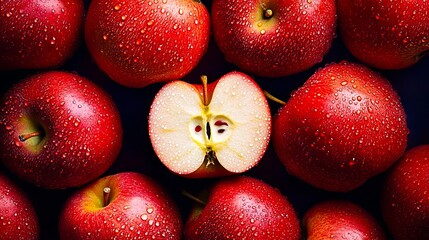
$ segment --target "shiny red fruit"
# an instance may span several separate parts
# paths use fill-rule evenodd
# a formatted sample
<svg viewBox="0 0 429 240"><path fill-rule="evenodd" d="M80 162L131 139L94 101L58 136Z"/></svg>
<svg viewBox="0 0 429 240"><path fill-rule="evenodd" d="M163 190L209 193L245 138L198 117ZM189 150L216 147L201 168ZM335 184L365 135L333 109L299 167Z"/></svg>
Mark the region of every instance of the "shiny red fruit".
<svg viewBox="0 0 429 240"><path fill-rule="evenodd" d="M23 239L34 240L39 239L39 225L37 216L32 204L28 198L22 190L6 176L2 173L0 173L0 231L2 240L10 240Z"/></svg>
<svg viewBox="0 0 429 240"><path fill-rule="evenodd" d="M248 239L281 240L285 239L296 240L300 239L300 232L299 221L293 208L285 196L282 195L278 190L259 180L249 177L240 176L222 179L212 187L208 192L208 200L205 206L200 205L194 209L185 226L185 239L189 240L206 239Z"/></svg>
<svg viewBox="0 0 429 240"><path fill-rule="evenodd" d="M284 107L280 109L274 121L273 132L273 143L278 156L285 166L289 173L316 187L331 191L338 191L343 192L352 190L360 186L370 178L386 170L400 158L406 148L408 131L405 113L398 95L387 80L380 75L361 65L345 62L337 64L331 64L319 70L308 79L301 88L294 92Z"/></svg>
<svg viewBox="0 0 429 240"><path fill-rule="evenodd" d="M382 228L372 215L362 208L354 203L342 200L331 200L319 203L310 208L305 214L303 218L303 225L306 232L307 240L329 240L333 239L342 240L385 240L386 236Z"/></svg>
<svg viewBox="0 0 429 240"><path fill-rule="evenodd" d="M141 1L135 0L123 1L115 0L111 1L101 0L93 0L89 8L85 26L85 38L88 49L97 64L110 78L123 85L130 87L142 87L157 82L180 79L196 66L208 48L210 22L207 9L201 2L192 0L175 0Z"/></svg>
<svg viewBox="0 0 429 240"><path fill-rule="evenodd" d="M412 0L392 2L391 0L337 0L340 31L344 42L351 53L361 61L369 65L382 69L399 69L411 66L428 53L429 49L429 2Z"/></svg>
<svg viewBox="0 0 429 240"><path fill-rule="evenodd" d="M392 168L387 177L381 199L381 208L385 222L395 239L399 240L418 239L429 239L429 145L421 145L408 150L397 164Z"/></svg>
<svg viewBox="0 0 429 240"><path fill-rule="evenodd" d="M334 0L310 0L306 1L286 0L214 0L212 6L212 18L213 34L217 44L227 60L238 66L243 71L260 76L273 77L279 77L294 74L308 69L321 61L330 48L333 40L336 28L336 8Z"/></svg>
<svg viewBox="0 0 429 240"><path fill-rule="evenodd" d="M73 54L80 42L83 34L84 12L83 0L48 0L44 1L34 0L24 0L18 1L0 0L0 70L29 69L55 68L64 64Z"/></svg>
<svg viewBox="0 0 429 240"><path fill-rule="evenodd" d="M135 239L159 239L178 240L182 239L182 224L180 215L177 207L170 197L160 185L144 175L132 172L125 172L101 178L82 189L74 193L66 202L60 217L59 227L60 237L63 240L88 239L116 239L120 240Z"/></svg>
<svg viewBox="0 0 429 240"><path fill-rule="evenodd" d="M106 92L87 79L71 73L56 71L52 71L31 76L12 87L3 97L0 103L0 158L7 168L20 177L38 186L49 188L65 188L79 186L96 178L106 171L116 159L122 145L122 128L119 114L113 101Z"/></svg>

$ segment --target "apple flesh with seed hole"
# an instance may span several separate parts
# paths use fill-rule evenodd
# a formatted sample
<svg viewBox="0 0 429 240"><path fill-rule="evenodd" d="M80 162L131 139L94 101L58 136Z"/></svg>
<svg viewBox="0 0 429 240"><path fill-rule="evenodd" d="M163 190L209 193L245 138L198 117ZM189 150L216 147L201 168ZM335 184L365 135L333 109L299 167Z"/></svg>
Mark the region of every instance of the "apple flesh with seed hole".
<svg viewBox="0 0 429 240"><path fill-rule="evenodd" d="M387 226L395 239L399 240L414 239L429 239L429 160L429 145L421 145L408 150L405 154L392 169L388 174L383 191L381 201L381 209Z"/></svg>
<svg viewBox="0 0 429 240"><path fill-rule="evenodd" d="M39 239L39 226L37 216L32 204L28 198L17 185L10 180L7 176L0 172L0 225L1 239L6 240L26 239L31 240Z"/></svg>
<svg viewBox="0 0 429 240"><path fill-rule="evenodd" d="M348 239L373 240L382 240L386 239L385 233L374 217L361 207L351 202L340 200L330 200L325 202L319 203L307 210L303 218L303 224L306 234L308 240Z"/></svg>
<svg viewBox="0 0 429 240"><path fill-rule="evenodd" d="M60 217L59 230L61 239L151 239L181 239L182 233L182 222L177 207L160 185L142 174L130 172L126 172L104 177L79 190L72 195L66 202Z"/></svg>
<svg viewBox="0 0 429 240"><path fill-rule="evenodd" d="M24 0L22 1L0 1L0 70L29 69L54 68L62 65L72 56L80 42L83 34L84 12L83 0L54 0L44 1Z"/></svg>
<svg viewBox="0 0 429 240"><path fill-rule="evenodd" d="M85 38L88 49L97 64L110 78L123 85L130 87L142 87L156 82L180 79L192 70L198 63L208 48L210 25L210 19L207 9L200 1L190 0L170 0L148 1L131 0L125 1L115 0L107 2L103 0L93 0L89 8L85 28Z"/></svg>
<svg viewBox="0 0 429 240"><path fill-rule="evenodd" d="M256 165L264 154L270 139L271 127L271 119L269 106L263 93L255 81L245 74L238 72L232 72L223 76L217 81L209 85L203 81L203 85L194 85L181 81L174 81L163 86L156 96L151 106L149 117L149 134L155 152L160 159L172 172L189 177L211 177L244 172Z"/></svg>
<svg viewBox="0 0 429 240"><path fill-rule="evenodd" d="M300 230L299 221L293 208L285 196L282 195L278 190L263 182L254 178L241 176L237 176L222 179L218 182L208 191L207 202L199 203L192 212L186 224L184 233L187 240L208 239L257 239L272 240L286 239L295 240L300 239Z"/></svg>
<svg viewBox="0 0 429 240"><path fill-rule="evenodd" d="M106 92L87 79L74 74L57 71L52 71L31 76L15 85L4 95L0 105L0 157L7 168L20 177L38 186L46 188L65 188L82 185L96 178L106 171L115 160L120 150L122 142L122 128L119 114L113 101Z"/></svg>
<svg viewBox="0 0 429 240"><path fill-rule="evenodd" d="M429 1L402 1L393 3L391 0L339 0L337 5L338 9L339 24L341 35L345 44L351 53L361 61L371 66L383 69L399 69L411 66L428 53L429 49Z"/></svg>
<svg viewBox="0 0 429 240"><path fill-rule="evenodd" d="M306 1L292 0L214 0L212 6L212 18L213 34L216 42L226 59L236 65L242 70L259 76L278 77L289 75L303 71L322 61L323 57L329 50L332 44L336 28L336 9L334 0L310 0Z"/></svg>
<svg viewBox="0 0 429 240"><path fill-rule="evenodd" d="M404 109L397 94L387 80L380 75L361 65L345 62L332 64L320 69L307 80L302 87L293 93L288 101L279 111L274 120L273 129L273 143L275 151L289 173L314 186L325 190L343 192L352 190L360 186L370 178L386 170L396 162L404 153L407 143L408 131Z"/></svg>

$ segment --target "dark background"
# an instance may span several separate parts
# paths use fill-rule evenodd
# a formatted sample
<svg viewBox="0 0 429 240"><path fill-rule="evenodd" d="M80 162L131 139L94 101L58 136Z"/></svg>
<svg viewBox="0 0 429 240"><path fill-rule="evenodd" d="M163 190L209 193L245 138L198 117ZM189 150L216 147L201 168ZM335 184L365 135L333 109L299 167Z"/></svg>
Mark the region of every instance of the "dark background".
<svg viewBox="0 0 429 240"><path fill-rule="evenodd" d="M156 93L162 87L163 83L154 84L142 89L133 89L124 87L112 81L102 72L98 68L91 58L82 39L82 43L74 56L60 70L75 72L91 80L107 91L112 97L120 111L124 134L123 145L121 152L116 162L104 175L127 171L136 171L150 176L167 189L180 208L184 222L194 202L180 194L182 190L197 194L200 190L208 187L215 179L187 179L173 174L159 161L154 153L149 139L147 127L147 119L149 108ZM269 148L258 166L244 174L261 179L279 189L290 201L294 206L300 218L310 206L320 201L328 199L348 199L368 210L384 227L379 210L379 193L386 173L375 177L359 188L348 193L332 193L316 189L287 174L286 170L277 158L270 143ZM392 71L382 71L374 69L388 79L400 96L407 115L407 121L410 132L408 142L408 148L429 143L429 102L427 98L429 86L429 57L427 57L408 69ZM0 169L20 185L29 196L34 204L38 215L41 229L41 239L58 239L58 216L66 199L78 189L56 190L47 190L35 187L18 179L0 165ZM341 38L337 36L329 53L325 56L323 61L305 72L286 77L271 79L254 77L260 86L274 95L284 100L288 99L292 91L299 87L319 68L329 63L345 60L359 62L349 54L342 42ZM238 70L235 66L226 62L211 38L209 50L197 67L182 79L189 82L198 83L200 75L207 75L210 83L231 70ZM12 71L8 72L0 72L1 96L13 84L23 78L41 71ZM270 101L271 110L274 115L281 106L277 103ZM206 6L210 9L211 1L205 1Z"/></svg>

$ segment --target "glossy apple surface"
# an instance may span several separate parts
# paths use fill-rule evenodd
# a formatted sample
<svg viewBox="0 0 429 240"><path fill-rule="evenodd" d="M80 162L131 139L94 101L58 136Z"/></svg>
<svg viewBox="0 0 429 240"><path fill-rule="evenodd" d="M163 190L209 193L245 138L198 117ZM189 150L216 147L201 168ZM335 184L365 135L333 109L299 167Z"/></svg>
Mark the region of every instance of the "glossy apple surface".
<svg viewBox="0 0 429 240"><path fill-rule="evenodd" d="M399 98L389 82L382 76L361 65L343 61L345 62L330 64L314 73L298 90L293 93L287 103L279 111L274 121L273 128L273 144L279 158L283 163L289 173L316 187L326 190L344 192L353 190L361 185L370 178L385 171L397 161L404 152L407 145L408 130L405 113Z"/></svg>
<svg viewBox="0 0 429 240"><path fill-rule="evenodd" d="M153 83L179 79L191 71L199 62L208 47L210 22L209 15L205 5L198 1L190 0L174 0L142 1L136 0L122 1L116 0L112 1L96 0L91 2L85 24L85 38L88 49L97 64L110 78L123 85L130 87L143 87Z"/></svg>
<svg viewBox="0 0 429 240"><path fill-rule="evenodd" d="M266 98L257 83L249 76L240 72L230 72L212 84L194 85L181 81L174 81L164 85L154 98L149 115L149 135L155 152L163 164L173 172L187 177L211 177L244 172L255 166L259 162L266 150L270 139L271 129L271 114Z"/></svg>
<svg viewBox="0 0 429 240"><path fill-rule="evenodd" d="M412 239L429 239L429 186L429 145L419 145L407 151L401 159L392 169L388 174L382 195L381 202L381 208L385 222L394 237L399 240Z"/></svg>
<svg viewBox="0 0 429 240"><path fill-rule="evenodd" d="M211 11L213 34L217 44L227 60L236 65L243 71L260 76L273 77L279 77L289 75L303 71L322 61L323 57L329 50L332 44L336 28L336 11L335 0L311 0L307 1L285 0L214 0Z"/></svg>
<svg viewBox="0 0 429 240"><path fill-rule="evenodd" d="M365 210L359 206L351 202L343 200L331 200L319 203L311 207L305 214L302 221L306 234L308 240L319 240L338 239L352 240L356 239L365 240L382 240L387 239L382 228L376 220Z"/></svg>
<svg viewBox="0 0 429 240"><path fill-rule="evenodd" d="M207 193L208 197L206 204L197 206L190 215L185 226L185 239L189 240L206 239L277 239L300 239L300 231L299 222L293 207L286 198L279 191L267 184L255 178L239 176L219 180Z"/></svg>
<svg viewBox="0 0 429 240"><path fill-rule="evenodd" d="M122 145L122 128L119 114L113 101L105 91L87 79L71 73L55 71L33 75L16 84L3 96L0 107L0 155L2 161L8 169L20 177L38 186L46 188L65 188L82 185L96 178L106 171L116 159Z"/></svg>
<svg viewBox="0 0 429 240"><path fill-rule="evenodd" d="M0 70L31 69L37 69L54 68L62 66L73 54L82 40L83 33L84 13L84 5L82 0L50 0L46 1L30 0L15 1L1 0L0 5Z"/></svg>
<svg viewBox="0 0 429 240"><path fill-rule="evenodd" d="M24 192L4 174L0 172L0 225L1 239L8 240L24 239L33 240L39 239L39 225L35 210L33 205Z"/></svg>
<svg viewBox="0 0 429 240"><path fill-rule="evenodd" d="M353 55L365 64L382 69L399 69L408 67L414 64L427 54L429 50L429 2L425 1L404 1L393 3L388 0L339 0L337 5L338 7L339 25L342 38L348 49Z"/></svg>
<svg viewBox="0 0 429 240"><path fill-rule="evenodd" d="M182 233L182 224L180 215L175 204L161 186L148 177L139 173L129 172L124 172L118 174L106 176L75 192L66 202L60 218L59 228L61 239L177 239L181 239Z"/></svg>

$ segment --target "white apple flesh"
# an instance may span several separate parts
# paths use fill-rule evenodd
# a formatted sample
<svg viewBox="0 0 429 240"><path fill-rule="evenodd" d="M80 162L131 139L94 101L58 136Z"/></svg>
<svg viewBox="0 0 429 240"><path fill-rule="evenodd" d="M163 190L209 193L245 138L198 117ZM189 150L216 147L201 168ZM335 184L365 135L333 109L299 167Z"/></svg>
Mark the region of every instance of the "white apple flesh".
<svg viewBox="0 0 429 240"><path fill-rule="evenodd" d="M191 177L210 177L245 172L257 164L264 154L270 139L271 127L271 114L266 98L258 85L251 77L239 72L232 72L225 75L209 86L204 82L202 86L197 86L181 81L174 81L167 84L158 92L152 104L149 116L149 134L154 149L163 164L175 173Z"/></svg>

